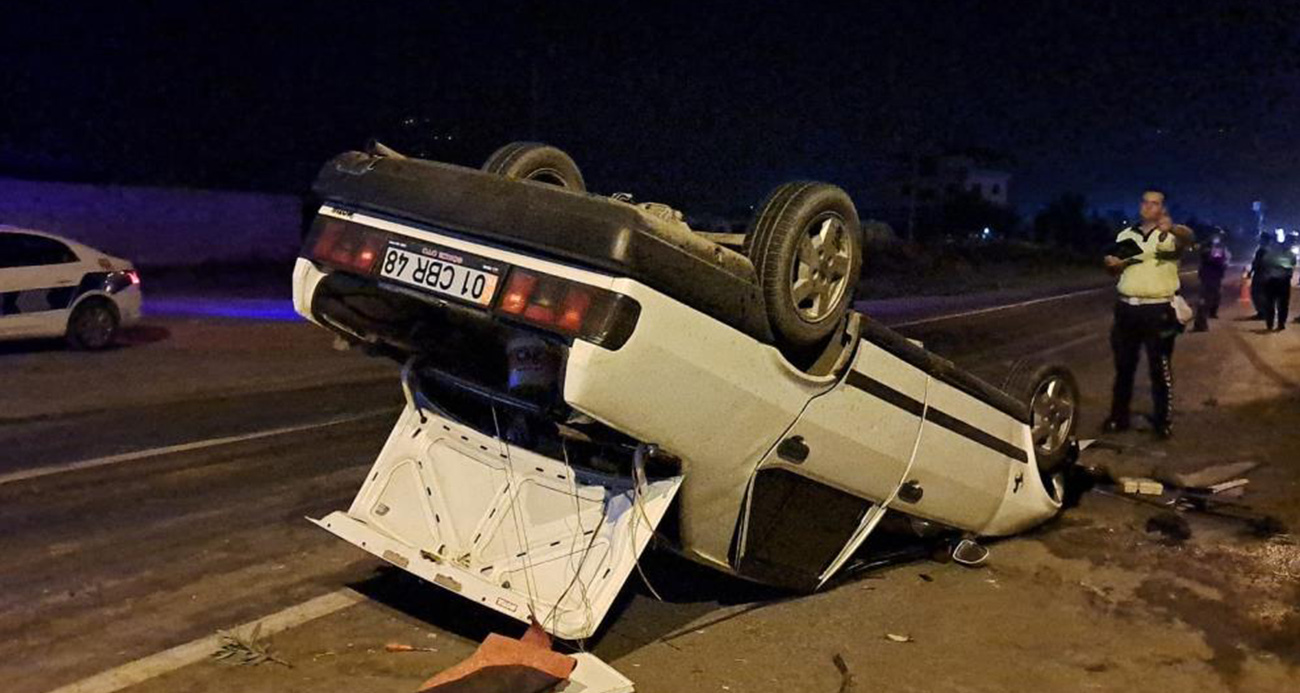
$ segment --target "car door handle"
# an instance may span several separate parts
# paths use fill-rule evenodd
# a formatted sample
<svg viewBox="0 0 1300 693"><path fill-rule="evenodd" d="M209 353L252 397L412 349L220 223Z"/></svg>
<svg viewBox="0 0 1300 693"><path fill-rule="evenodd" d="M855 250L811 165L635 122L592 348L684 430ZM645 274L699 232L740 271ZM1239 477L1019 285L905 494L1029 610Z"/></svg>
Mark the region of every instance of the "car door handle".
<svg viewBox="0 0 1300 693"><path fill-rule="evenodd" d="M796 464L800 464L807 460L810 452L810 449L804 441L803 437L795 435L782 441L777 448L777 455L783 460Z"/></svg>
<svg viewBox="0 0 1300 693"><path fill-rule="evenodd" d="M918 502L922 499L924 492L920 484L917 480L909 480L900 487L897 493L898 499L909 504L914 504Z"/></svg>

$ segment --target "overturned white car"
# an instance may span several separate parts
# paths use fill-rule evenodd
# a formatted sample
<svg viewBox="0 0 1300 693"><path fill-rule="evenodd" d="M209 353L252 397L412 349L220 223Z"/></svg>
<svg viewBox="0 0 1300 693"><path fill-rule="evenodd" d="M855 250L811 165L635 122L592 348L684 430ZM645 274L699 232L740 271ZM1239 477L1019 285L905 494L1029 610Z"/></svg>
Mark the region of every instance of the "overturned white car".
<svg viewBox="0 0 1300 693"><path fill-rule="evenodd" d="M521 620L535 618L559 638L583 638L594 633L653 535L695 561L749 579L797 589L816 589L840 569L890 510L974 536L1003 536L1037 525L1060 510L1063 473L1074 459L1078 393L1070 372L1055 366L1025 371L1011 393L991 386L848 308L860 265L861 241L854 206L839 188L819 183L785 184L767 198L738 252L688 228L669 207L586 193L573 161L554 148L517 142L497 152L482 171L403 157L381 146L341 155L325 165L315 186L324 203L294 271L294 300L298 312L366 349L402 360L407 405L352 506L316 522L345 540L441 587Z"/></svg>

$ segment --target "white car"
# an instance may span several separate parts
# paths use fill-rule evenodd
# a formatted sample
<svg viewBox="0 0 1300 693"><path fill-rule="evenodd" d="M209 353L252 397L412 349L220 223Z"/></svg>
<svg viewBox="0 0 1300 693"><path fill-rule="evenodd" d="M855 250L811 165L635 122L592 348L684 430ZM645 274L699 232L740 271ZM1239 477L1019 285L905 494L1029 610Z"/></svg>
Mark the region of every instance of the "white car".
<svg viewBox="0 0 1300 693"><path fill-rule="evenodd" d="M992 387L868 318L846 311L860 248L850 247L853 264L843 265L833 226L855 241L857 216L828 185L805 183L783 186L765 201L741 255L693 232L667 207L587 194L572 162L552 148L512 144L505 158L531 164L501 171L499 151L482 171L405 158L383 148L340 155L323 168L315 189L324 202L294 272L294 305L302 315L366 349L402 360L407 405L351 507L314 521L337 536L437 585L519 620L535 619L559 638L584 638L595 632L652 535L694 561L751 580L808 591L826 583L862 545L888 511L895 511L964 536L1000 536L1022 531L1053 517L1061 507L1062 477L1074 457L1078 391L1070 372L1051 366L1023 371L1014 395ZM810 325L822 331L818 338L794 334Z"/></svg>
<svg viewBox="0 0 1300 693"><path fill-rule="evenodd" d="M9 226L0 226L0 339L65 337L74 348L101 349L111 345L120 328L139 320L142 300L139 275L131 263L70 240L47 233Z"/></svg>

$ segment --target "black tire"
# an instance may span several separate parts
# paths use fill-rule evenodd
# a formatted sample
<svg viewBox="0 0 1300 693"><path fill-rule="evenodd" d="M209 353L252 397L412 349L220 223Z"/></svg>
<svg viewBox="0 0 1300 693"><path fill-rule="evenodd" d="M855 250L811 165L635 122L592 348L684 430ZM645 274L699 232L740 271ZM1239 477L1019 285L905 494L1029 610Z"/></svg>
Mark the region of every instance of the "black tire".
<svg viewBox="0 0 1300 693"><path fill-rule="evenodd" d="M100 298L91 298L80 303L73 311L69 319L66 337L69 344L72 348L80 350L100 350L111 346L116 338L120 322L120 318L115 306L110 301Z"/></svg>
<svg viewBox="0 0 1300 693"><path fill-rule="evenodd" d="M1022 361L1013 368L1003 387L1007 393L1026 403L1030 410L1030 422L1035 456L1040 472L1049 475L1059 472L1072 460L1079 415L1080 391L1073 373L1062 364Z"/></svg>
<svg viewBox="0 0 1300 693"><path fill-rule="evenodd" d="M770 324L780 347L799 350L827 339L836 329L849 309L861 273L863 243L858 213L848 194L837 186L816 182L792 182L778 187L761 203L746 239L745 249L757 272Z"/></svg>
<svg viewBox="0 0 1300 693"><path fill-rule="evenodd" d="M585 182L575 162L564 151L546 144L531 142L514 142L501 147L492 154L482 166L482 170L511 178L541 182L581 192L586 192Z"/></svg>

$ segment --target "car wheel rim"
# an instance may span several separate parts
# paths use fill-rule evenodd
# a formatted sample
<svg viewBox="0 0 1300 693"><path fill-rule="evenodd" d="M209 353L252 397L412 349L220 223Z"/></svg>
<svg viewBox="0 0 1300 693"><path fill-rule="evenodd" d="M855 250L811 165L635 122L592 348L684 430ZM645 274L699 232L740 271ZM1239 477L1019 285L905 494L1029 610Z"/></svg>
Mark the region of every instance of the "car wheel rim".
<svg viewBox="0 0 1300 693"><path fill-rule="evenodd" d="M97 347L106 344L113 330L112 317L107 311L100 309L92 309L83 313L78 326L79 333L83 342L88 346Z"/></svg>
<svg viewBox="0 0 1300 693"><path fill-rule="evenodd" d="M1037 389L1031 402L1032 426L1032 439L1038 451L1043 454L1053 454L1068 442L1069 435L1072 430L1076 414L1076 401L1072 389L1061 376L1053 376L1044 380Z"/></svg>
<svg viewBox="0 0 1300 693"><path fill-rule="evenodd" d="M830 316L847 291L851 265L852 244L843 219L834 213L816 218L799 237L791 275L791 297L795 308L800 317L809 322L818 322Z"/></svg>

